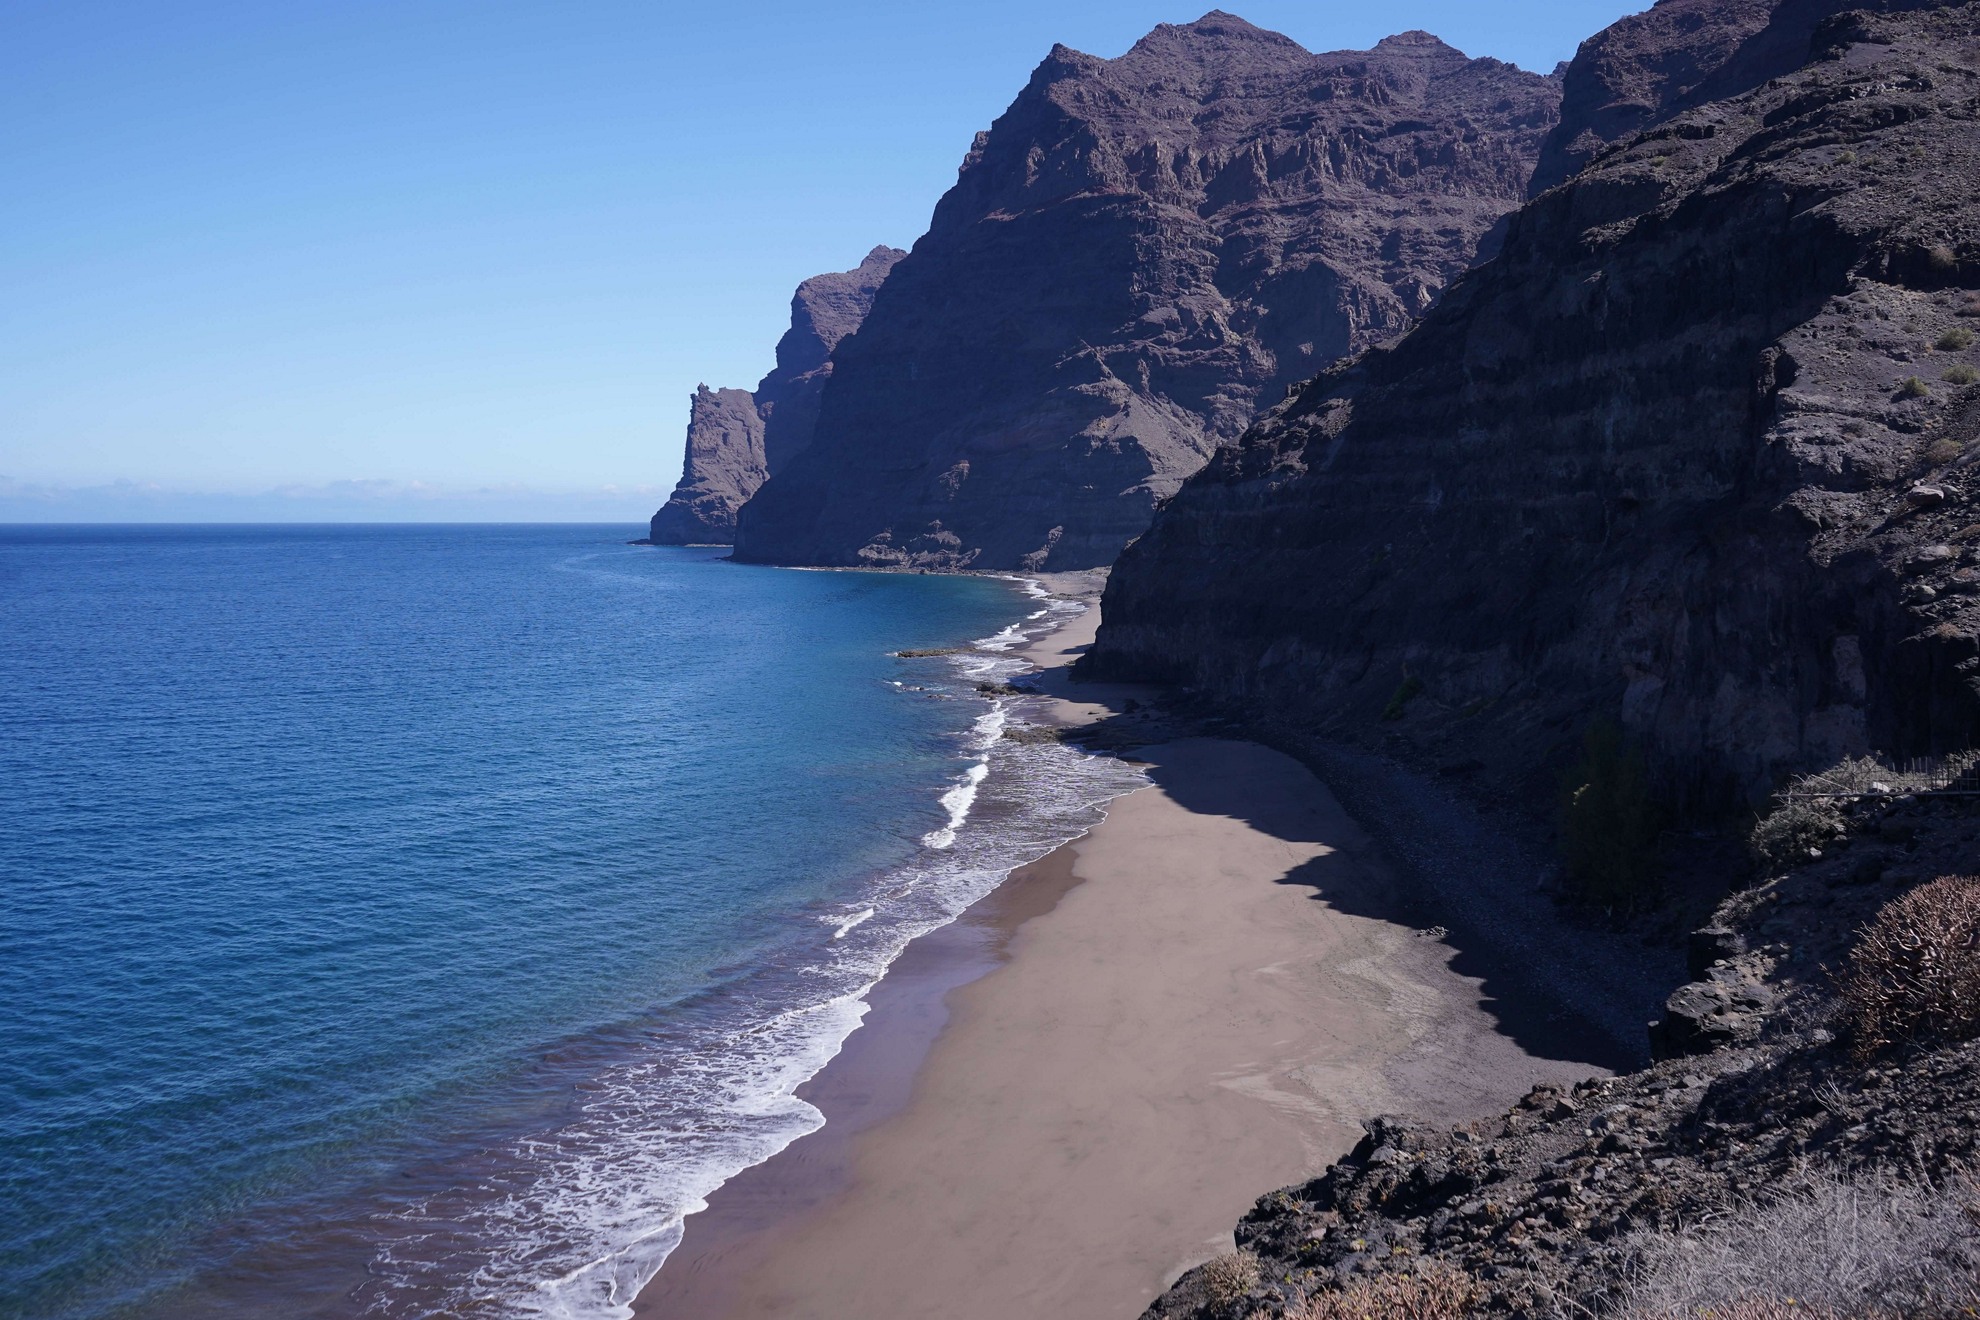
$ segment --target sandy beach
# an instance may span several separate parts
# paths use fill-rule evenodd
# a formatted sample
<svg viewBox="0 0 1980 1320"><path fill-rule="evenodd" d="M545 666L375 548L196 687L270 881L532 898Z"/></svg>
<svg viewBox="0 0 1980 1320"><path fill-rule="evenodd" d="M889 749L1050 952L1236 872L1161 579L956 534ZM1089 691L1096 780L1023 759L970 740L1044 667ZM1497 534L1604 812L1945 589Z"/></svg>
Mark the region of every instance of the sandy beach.
<svg viewBox="0 0 1980 1320"><path fill-rule="evenodd" d="M1010 1316L1132 1317L1187 1267L1230 1249L1232 1225L1261 1193L1320 1170L1359 1139L1361 1117L1396 1109L1456 1121L1512 1099L1538 1080L1580 1080L1590 1064L1533 1056L1499 1031L1474 982L1449 969L1454 951L1437 936L1380 916L1395 885L1370 841L1303 765L1257 744L1190 737L1143 750L1152 785L1115 801L1101 826L1014 877L957 924L916 942L873 993L869 1022L801 1093L826 1112L827 1126L720 1189L635 1308L655 1320L780 1317L826 1320L1009 1320ZM1032 647L1027 657L1046 668L1047 718L1076 724L1118 713L1135 690L1065 682L1063 667L1092 639L1098 608Z"/></svg>

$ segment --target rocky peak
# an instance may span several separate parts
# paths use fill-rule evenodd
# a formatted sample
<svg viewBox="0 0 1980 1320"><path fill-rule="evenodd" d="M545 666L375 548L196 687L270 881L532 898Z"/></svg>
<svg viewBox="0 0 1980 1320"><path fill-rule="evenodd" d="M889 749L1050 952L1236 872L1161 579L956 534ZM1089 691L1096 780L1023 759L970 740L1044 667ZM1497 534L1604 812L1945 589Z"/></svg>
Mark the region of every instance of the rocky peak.
<svg viewBox="0 0 1980 1320"><path fill-rule="evenodd" d="M1167 678L1273 708L1275 718L1466 767L1511 801L1544 804L1591 722L1613 721L1640 747L1666 805L1703 816L1745 812L1785 775L1871 750L1908 757L1957 750L1980 736L1980 468L1980 335L1980 162L1975 162L1980 4L1841 16L1827 0L1786 0L1759 15L1745 0L1669 0L1584 44L1567 85L1599 88L1639 124L1512 216L1500 257L1470 272L1408 336L1331 367L1186 485L1114 569L1092 668L1115 677ZM1653 104L1666 93L1687 103L1658 120Z"/></svg>
<svg viewBox="0 0 1980 1320"><path fill-rule="evenodd" d="M1429 32L1414 29L1386 37L1377 42L1374 51L1378 53L1450 60L1463 60L1467 58L1463 53Z"/></svg>
<svg viewBox="0 0 1980 1320"><path fill-rule="evenodd" d="M740 516L738 557L771 562L1071 568L1106 563L1143 528L1155 505L1250 421L1256 410L1335 357L1400 333L1467 266L1502 214L1520 199L1559 95L1556 83L1491 60L1470 60L1425 34L1404 34L1377 50L1313 55L1291 40L1215 10L1194 23L1160 26L1115 60L1056 47L990 131L977 137L915 251L895 268L859 331L839 344L812 446L776 474Z"/></svg>
<svg viewBox="0 0 1980 1320"><path fill-rule="evenodd" d="M1624 18L1582 44L1566 75L1560 123L1545 145L1529 191L1535 196L1565 180L1604 149L1687 109L1742 96L1813 61L1836 57L1853 44L1875 36L1879 14L1900 14L1942 8L1941 0L1885 0L1867 5L1855 0L1660 0L1649 10Z"/></svg>
<svg viewBox="0 0 1980 1320"><path fill-rule="evenodd" d="M854 270L813 276L800 284L793 297L791 327L777 344L778 371L794 376L825 366L836 343L857 329L871 305L873 295L896 261L907 254L901 250L882 245L874 247Z"/></svg>
<svg viewBox="0 0 1980 1320"><path fill-rule="evenodd" d="M648 539L657 544L726 544L733 540L736 510L776 471L810 442L821 392L832 370L830 354L839 341L857 329L891 269L907 253L887 246L875 246L854 270L817 275L800 283L792 299L790 327L776 344L776 367L751 391L728 389L712 391L703 383L692 398L682 478L668 501L652 518Z"/></svg>
<svg viewBox="0 0 1980 1320"><path fill-rule="evenodd" d="M1132 69L1159 62L1210 67L1230 64L1233 58L1266 60L1272 68L1283 68L1286 59L1308 54L1298 43L1280 33L1257 27L1238 16L1214 9L1196 21L1188 24L1159 24L1116 61L1099 61Z"/></svg>

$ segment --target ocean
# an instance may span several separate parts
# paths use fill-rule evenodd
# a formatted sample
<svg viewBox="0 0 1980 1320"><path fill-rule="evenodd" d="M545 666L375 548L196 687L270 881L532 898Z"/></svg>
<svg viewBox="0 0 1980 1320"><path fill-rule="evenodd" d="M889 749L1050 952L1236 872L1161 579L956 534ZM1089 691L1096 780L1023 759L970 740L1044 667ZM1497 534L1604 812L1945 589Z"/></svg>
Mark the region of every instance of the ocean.
<svg viewBox="0 0 1980 1320"><path fill-rule="evenodd" d="M776 570L725 563L726 550L626 546L634 526L0 527L0 1315L38 1320L192 1316L623 1317L708 1192L822 1121L793 1091L828 1060L865 1013L863 994L910 939L951 920L1017 866L1078 835L1141 778L1125 763L999 737L1011 701L975 691L1026 668L999 653L1079 608L1014 578ZM971 645L968 654L900 659L891 652Z"/></svg>

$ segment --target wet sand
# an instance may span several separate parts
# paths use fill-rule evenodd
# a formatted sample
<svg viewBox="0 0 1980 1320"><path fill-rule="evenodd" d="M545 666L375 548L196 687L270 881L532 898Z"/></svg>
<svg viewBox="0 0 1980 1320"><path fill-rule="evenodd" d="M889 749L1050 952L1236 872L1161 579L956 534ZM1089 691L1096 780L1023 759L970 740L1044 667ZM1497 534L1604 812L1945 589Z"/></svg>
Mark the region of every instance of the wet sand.
<svg viewBox="0 0 1980 1320"><path fill-rule="evenodd" d="M1259 1194L1319 1171L1359 1138L1361 1117L1398 1108L1456 1121L1511 1099L1536 1081L1580 1079L1589 1065L1534 1057L1499 1030L1475 983L1450 971L1451 948L1381 914L1394 885L1367 838L1298 762L1254 744L1194 737L1143 751L1154 784L1116 801L1102 825L1011 879L961 921L914 944L874 992L868 1022L802 1094L826 1112L827 1126L721 1188L634 1310L654 1319L1009 1320L1010 1316L1131 1317L1188 1266L1230 1249L1231 1227ZM1134 689L1065 685L1048 674L1052 717L1072 724L1116 712ZM1032 649L1037 663L1063 666L1090 640L1097 610Z"/></svg>

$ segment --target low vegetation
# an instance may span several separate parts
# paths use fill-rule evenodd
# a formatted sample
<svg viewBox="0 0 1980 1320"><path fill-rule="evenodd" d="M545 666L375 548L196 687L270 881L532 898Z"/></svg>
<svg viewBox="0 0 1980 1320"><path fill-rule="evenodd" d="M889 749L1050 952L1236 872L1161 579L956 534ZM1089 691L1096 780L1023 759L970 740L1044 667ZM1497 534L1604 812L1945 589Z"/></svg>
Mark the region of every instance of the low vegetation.
<svg viewBox="0 0 1980 1320"><path fill-rule="evenodd" d="M1582 758L1562 779L1560 829L1566 876L1571 892L1582 901L1612 910L1633 911L1653 905L1657 896L1660 814L1650 792L1647 770L1638 751L1626 745L1620 728L1609 722L1597 722L1584 734Z"/></svg>
<svg viewBox="0 0 1980 1320"><path fill-rule="evenodd" d="M1957 385L1965 385L1980 381L1980 369L1964 362L1951 367L1942 374L1942 380Z"/></svg>
<svg viewBox="0 0 1980 1320"><path fill-rule="evenodd" d="M1943 332L1934 343L1935 348L1944 351L1963 351L1973 344L1975 337L1973 330L1963 327L1954 327Z"/></svg>
<svg viewBox="0 0 1980 1320"><path fill-rule="evenodd" d="M1967 1314L1980 1297L1974 1290L1974 1269L1980 1265L1972 1184L1931 1187L1889 1185L1868 1177L1826 1176L1785 1192L1737 1204L1718 1217L1674 1234L1640 1233L1624 1243L1629 1256L1623 1286L1622 1320L1674 1320L1710 1316L1717 1320L1785 1320L1789 1317L1950 1317Z"/></svg>
<svg viewBox="0 0 1980 1320"><path fill-rule="evenodd" d="M1748 850L1761 874L1776 874L1808 860L1848 831L1838 806L1832 801L1789 800L1758 821L1748 836Z"/></svg>
<svg viewBox="0 0 1980 1320"><path fill-rule="evenodd" d="M1754 826L1748 837L1748 849L1761 874L1778 874L1806 861L1849 832L1840 806L1841 798L1817 795L1842 794L1887 795L1921 791L1932 786L1926 774L1895 771L1869 757L1847 759L1826 770L1795 778L1781 794L1777 806ZM1964 768L1965 761L1955 761L1954 768Z"/></svg>
<svg viewBox="0 0 1980 1320"><path fill-rule="evenodd" d="M1860 935L1840 984L1858 1055L1865 1056L1906 1041L1964 1041L1980 1036L1980 877L1946 876L1913 890L1886 904Z"/></svg>
<svg viewBox="0 0 1980 1320"><path fill-rule="evenodd" d="M1233 1252L1213 1259L1202 1268L1199 1280L1205 1302L1214 1307L1228 1306L1246 1297L1260 1283L1261 1271L1257 1257L1247 1252Z"/></svg>
<svg viewBox="0 0 1980 1320"><path fill-rule="evenodd" d="M1287 1312L1287 1320L1460 1320L1469 1313L1483 1290L1464 1272L1431 1260L1410 1272L1395 1272L1357 1278L1344 1287L1312 1293L1300 1306Z"/></svg>
<svg viewBox="0 0 1980 1320"><path fill-rule="evenodd" d="M1924 397L1930 394L1930 388L1917 374L1905 378L1899 385L1897 389L1897 394L1902 397L1913 398Z"/></svg>

